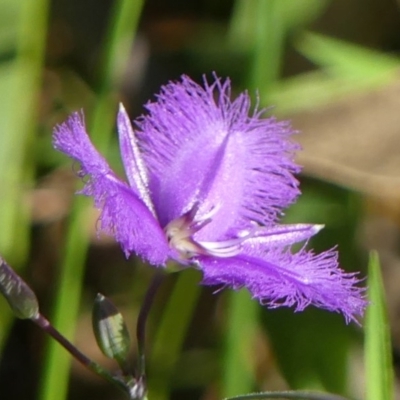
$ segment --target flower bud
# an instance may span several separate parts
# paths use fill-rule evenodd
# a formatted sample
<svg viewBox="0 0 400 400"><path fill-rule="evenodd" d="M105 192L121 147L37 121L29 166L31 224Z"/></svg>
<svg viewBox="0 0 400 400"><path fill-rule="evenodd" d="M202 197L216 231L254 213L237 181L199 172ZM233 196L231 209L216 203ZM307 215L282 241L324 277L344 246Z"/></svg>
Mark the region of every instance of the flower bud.
<svg viewBox="0 0 400 400"><path fill-rule="evenodd" d="M38 316L39 310L38 302L35 294L31 289L22 279L5 261L1 256L0 258L0 292L5 297L16 317L23 319L34 319Z"/></svg>
<svg viewBox="0 0 400 400"><path fill-rule="evenodd" d="M120 364L124 364L128 355L130 346L130 339L128 331L122 315L110 300L101 294L98 294L95 300L92 317L93 329L97 343L103 354L110 358L115 360Z"/></svg>

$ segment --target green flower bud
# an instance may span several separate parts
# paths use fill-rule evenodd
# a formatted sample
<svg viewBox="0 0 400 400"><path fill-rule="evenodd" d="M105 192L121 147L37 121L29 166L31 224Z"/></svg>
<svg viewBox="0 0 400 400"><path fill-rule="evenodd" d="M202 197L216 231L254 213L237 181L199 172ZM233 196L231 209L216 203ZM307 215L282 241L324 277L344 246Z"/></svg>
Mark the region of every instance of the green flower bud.
<svg viewBox="0 0 400 400"><path fill-rule="evenodd" d="M5 297L16 317L23 319L35 319L39 313L39 305L36 296L29 286L24 282L20 276L15 273L2 257L0 257L0 292Z"/></svg>
<svg viewBox="0 0 400 400"><path fill-rule="evenodd" d="M122 315L117 309L112 302L101 294L98 294L95 300L92 317L93 329L97 343L103 354L112 359L116 360L120 365L124 364L128 355L130 346L130 337Z"/></svg>

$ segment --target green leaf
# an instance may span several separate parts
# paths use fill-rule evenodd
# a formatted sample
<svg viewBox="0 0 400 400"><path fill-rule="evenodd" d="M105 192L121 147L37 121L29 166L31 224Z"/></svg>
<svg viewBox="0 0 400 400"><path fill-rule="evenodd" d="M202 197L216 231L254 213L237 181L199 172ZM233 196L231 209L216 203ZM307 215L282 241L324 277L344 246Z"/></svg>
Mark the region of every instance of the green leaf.
<svg viewBox="0 0 400 400"><path fill-rule="evenodd" d="M200 286L198 285L199 277L197 272L192 270L186 270L180 273L170 298L167 304L158 328L155 338L150 360L149 386L149 393L148 398L154 400L168 400L171 388L171 380L176 364L181 353L183 344L200 293Z"/></svg>
<svg viewBox="0 0 400 400"><path fill-rule="evenodd" d="M243 393L250 392L253 388L255 377L254 358L255 360L254 345L259 313L261 307L258 302L252 299L246 290L242 290L241 292L229 292L229 300L227 309L228 313L228 322L224 352L223 371L222 394L225 397L237 395Z"/></svg>
<svg viewBox="0 0 400 400"><path fill-rule="evenodd" d="M223 400L254 400L271 399L275 400L279 399L292 400L349 400L344 397L332 394L319 392L309 391L266 391L268 392L252 393L244 395L237 396L225 399Z"/></svg>
<svg viewBox="0 0 400 400"><path fill-rule="evenodd" d="M29 243L28 239L29 231L29 212L26 204L24 188L31 186L33 174L33 166L29 159L29 151L33 141L36 127L37 99L41 82L41 73L46 36L47 14L47 0L39 0L34 2L22 0L0 2L0 21L9 18L6 26L12 26L12 33L8 34L7 45L0 59L0 91L3 95L2 107L0 109L0 172L0 196L1 200L0 211L0 245L2 252L12 264L16 268L23 263L27 255ZM3 32L4 25L1 25L0 32Z"/></svg>
<svg viewBox="0 0 400 400"><path fill-rule="evenodd" d="M362 83L359 84L355 81L348 81L340 78L327 75L324 71L320 70L302 74L280 81L273 85L270 94L266 93L267 98L262 98L262 103L266 106L273 104L276 108L276 112L282 115L301 112L307 110L315 109L332 103L341 99L347 98L350 92L353 94L370 88Z"/></svg>
<svg viewBox="0 0 400 400"><path fill-rule="evenodd" d="M386 303L378 255L376 252L371 252L369 264L368 289L368 297L371 303L367 309L365 323L365 346L366 380L366 400L389 400L394 398L393 369L391 351L390 331L387 313Z"/></svg>
<svg viewBox="0 0 400 400"><path fill-rule="evenodd" d="M325 68L335 76L348 79L365 80L370 81L374 80L383 81L390 79L396 74L400 64L400 60L396 57L390 56L386 54L336 39L313 33L307 33L299 41L297 47L305 56L318 65Z"/></svg>
<svg viewBox="0 0 400 400"><path fill-rule="evenodd" d="M257 21L267 21L274 16L266 14L260 15L260 11L259 7L266 3L273 3L269 0L254 1L242 0L235 0L233 12L230 23L229 34L229 39L232 47L237 49L246 51L250 50L257 39L257 34L264 28L263 24L259 25ZM288 30L300 28L318 17L330 2L327 0L302 0L301 2L297 0L279 0L280 11L280 18L274 22Z"/></svg>
<svg viewBox="0 0 400 400"><path fill-rule="evenodd" d="M313 0L304 0L300 2L296 0L236 0L230 26L229 38L232 49L248 51L251 57L248 79L248 89L261 89L264 93L268 93L272 85L276 82L280 75L285 42L291 30L300 27L316 17L328 3L327 1Z"/></svg>
<svg viewBox="0 0 400 400"><path fill-rule="evenodd" d="M297 49L306 57L316 64L320 69L285 79L275 83L271 88L271 93L263 92L261 98L268 101L268 105L272 104L277 106L277 112L284 114L319 108L351 96L364 93L386 85L390 85L398 80L398 70L400 66L400 59L389 55L353 44L324 36L311 33L303 35L297 43Z"/></svg>
<svg viewBox="0 0 400 400"><path fill-rule="evenodd" d="M0 209L0 246L2 253L17 271L24 264L28 255L29 246L30 224L29 208L26 199L26 189L31 187L34 174L34 166L30 158L30 151L34 138L36 127L37 117L38 96L41 85L41 75L46 38L47 14L47 0L0 0L0 92L2 96L2 105L0 109ZM0 349L9 330L12 320L12 314L9 309L0 304Z"/></svg>

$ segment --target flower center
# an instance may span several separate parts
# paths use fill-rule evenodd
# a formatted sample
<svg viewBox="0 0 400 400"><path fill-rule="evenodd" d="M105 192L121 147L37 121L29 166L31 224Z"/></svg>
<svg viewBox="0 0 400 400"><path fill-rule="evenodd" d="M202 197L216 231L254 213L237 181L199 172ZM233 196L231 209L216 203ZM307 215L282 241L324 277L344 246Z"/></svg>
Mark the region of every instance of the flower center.
<svg viewBox="0 0 400 400"><path fill-rule="evenodd" d="M217 212L217 208L212 209L209 213L199 219L195 218L199 208L199 203L195 203L191 210L167 224L164 230L170 247L176 251L180 262L188 262L196 256L201 255L207 255L217 257L232 257L238 254L241 248L241 243L252 235L252 231L243 236L223 241L214 242L196 241L192 236L212 221L212 217Z"/></svg>

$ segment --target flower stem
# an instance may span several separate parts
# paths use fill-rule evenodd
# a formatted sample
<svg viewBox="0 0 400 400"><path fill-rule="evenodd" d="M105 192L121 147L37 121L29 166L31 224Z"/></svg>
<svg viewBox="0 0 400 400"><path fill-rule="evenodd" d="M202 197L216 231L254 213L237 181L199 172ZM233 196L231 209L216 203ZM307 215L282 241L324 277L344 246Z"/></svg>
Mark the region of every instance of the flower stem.
<svg viewBox="0 0 400 400"><path fill-rule="evenodd" d="M144 382L145 374L145 337L146 323L149 312L155 298L155 296L162 282L164 277L164 273L160 271L156 271L148 288L140 310L137 322L137 327L136 332L138 348L138 362L137 379Z"/></svg>
<svg viewBox="0 0 400 400"><path fill-rule="evenodd" d="M37 314L39 315L31 320L60 344L79 362L91 371L110 382L116 386L126 394L129 394L129 389L127 385L121 380L115 377L107 370L89 358L78 349L55 328L42 314Z"/></svg>

